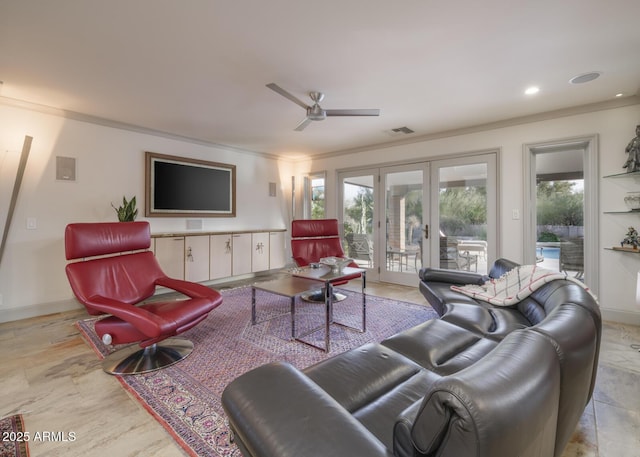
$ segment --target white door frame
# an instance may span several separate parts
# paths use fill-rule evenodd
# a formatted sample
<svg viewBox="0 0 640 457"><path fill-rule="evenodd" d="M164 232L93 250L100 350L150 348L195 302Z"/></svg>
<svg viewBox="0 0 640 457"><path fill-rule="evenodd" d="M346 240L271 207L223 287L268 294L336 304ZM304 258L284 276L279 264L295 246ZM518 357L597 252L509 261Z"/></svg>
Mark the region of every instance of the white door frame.
<svg viewBox="0 0 640 457"><path fill-rule="evenodd" d="M523 245L523 258L525 264L535 264L536 223L536 154L573 149L579 149L583 151L584 192L584 227L585 231L584 254L585 281L593 291L597 294L599 279L599 249L599 213L598 190L599 183L598 170L598 134L523 145L524 193L524 203L523 220L524 224Z"/></svg>
<svg viewBox="0 0 640 457"><path fill-rule="evenodd" d="M429 263L438 269L440 260L439 216L439 172L441 168L462 165L468 165L480 163L486 163L487 169L487 266L491 265L498 255L499 224L498 219L498 182L497 151L439 160L431 161L431 189L430 194L431 198L430 227L430 244L431 258Z"/></svg>
<svg viewBox="0 0 640 457"><path fill-rule="evenodd" d="M368 175L374 176L374 220L373 224L374 232L374 267L367 272L367 278L374 281L380 280L381 265L386 263L386 250L381 254L385 246L384 231L382 221L385 212L384 189L381 180L382 173L395 170L420 169L425 168L423 208L423 224L429 224L429 240L423 240L423 254L422 265L438 268L440 264L439 259L440 246L438 223L439 218L438 209L438 175L440 167L445 166L463 165L483 162L487 163L488 205L487 212L488 230L488 248L487 259L488 265L498 257L500 251L498 243L500 226L498 217L500 204L498 195L499 181L499 149L458 155L454 157L442 157L410 163L381 164L377 167L370 167L354 169L337 170L337 195L338 203L337 208L338 218L342 223L344 207L343 182L344 178ZM388 281L396 281L394 272L391 277L384 279ZM411 285L417 285L417 278L412 278Z"/></svg>
<svg viewBox="0 0 640 457"><path fill-rule="evenodd" d="M364 168L355 170L341 171L337 173L338 203L338 217L341 234L341 239L344 239L344 190L343 180L346 178L372 175L373 179L374 213L373 214L374 218L373 223L373 249L374 255L373 266L367 269L367 279L371 281L379 281L380 275L378 266L378 253L380 249L380 245L378 241L380 234L380 229L378 221L380 220L378 204L378 196L380 192L380 169L377 167L373 168Z"/></svg>
<svg viewBox="0 0 640 457"><path fill-rule="evenodd" d="M406 272L387 271L387 225L385 220L386 216L386 190L387 186L386 180L387 174L414 171L421 171L423 176L422 183L423 187L422 210L423 217L422 226L429 223L429 206L430 200L429 196L430 188L429 182L430 176L429 170L430 162L421 162L409 164L380 167L379 171L380 181L378 200L376 206L382 212L377 214L379 217L377 244L377 260L379 268L380 280L384 282L413 286L417 283L417 272L410 274ZM420 265L426 265L425 259L429 259L429 245L428 241L423 239L423 243L422 258L420 258Z"/></svg>

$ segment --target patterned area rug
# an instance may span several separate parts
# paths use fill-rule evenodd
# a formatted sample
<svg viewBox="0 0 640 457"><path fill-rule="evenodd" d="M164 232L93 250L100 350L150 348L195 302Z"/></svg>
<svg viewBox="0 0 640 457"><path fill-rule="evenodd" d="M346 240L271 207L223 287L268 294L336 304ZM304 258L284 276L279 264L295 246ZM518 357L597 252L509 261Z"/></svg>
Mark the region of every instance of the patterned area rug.
<svg viewBox="0 0 640 457"><path fill-rule="evenodd" d="M25 429L24 422L22 415L14 415L0 419L0 457L29 457L28 441L29 436Z"/></svg>
<svg viewBox="0 0 640 457"><path fill-rule="evenodd" d="M118 377L120 381L165 428L191 456L241 456L239 450L229 442L228 429L220 400L221 394L226 385L241 374L257 366L274 361L285 360L302 369L331 356L373 341L377 341L437 316L430 307L367 295L367 330L363 333L335 325L331 326L331 350L329 354L299 342L290 341L289 299L257 290L256 297L258 325L251 325L251 287L243 287L222 292L224 302L210 314L208 318L197 326L181 335L194 343L195 348L191 355L177 364L151 373ZM349 297L334 306L334 317L337 321L359 326L361 317L361 293L341 290ZM298 300L296 307L297 335L320 325L324 320L323 306ZM77 322L77 327L99 356L103 357L110 352L97 337L93 329L95 318ZM319 344L323 344L324 330L319 331L305 338Z"/></svg>

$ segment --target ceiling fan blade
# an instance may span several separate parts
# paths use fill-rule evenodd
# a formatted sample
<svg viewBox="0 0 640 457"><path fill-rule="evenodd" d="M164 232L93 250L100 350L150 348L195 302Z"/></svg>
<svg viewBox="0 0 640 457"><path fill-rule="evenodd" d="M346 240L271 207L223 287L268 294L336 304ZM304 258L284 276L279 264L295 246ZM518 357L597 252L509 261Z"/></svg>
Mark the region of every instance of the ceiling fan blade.
<svg viewBox="0 0 640 457"><path fill-rule="evenodd" d="M274 83L270 83L265 86L297 104L306 110L310 108L309 106L290 93L280 87Z"/></svg>
<svg viewBox="0 0 640 457"><path fill-rule="evenodd" d="M381 110L377 109L326 109L326 116L379 116Z"/></svg>
<svg viewBox="0 0 640 457"><path fill-rule="evenodd" d="M301 131L305 129L311 122L312 121L310 118L306 117L294 130L297 131Z"/></svg>

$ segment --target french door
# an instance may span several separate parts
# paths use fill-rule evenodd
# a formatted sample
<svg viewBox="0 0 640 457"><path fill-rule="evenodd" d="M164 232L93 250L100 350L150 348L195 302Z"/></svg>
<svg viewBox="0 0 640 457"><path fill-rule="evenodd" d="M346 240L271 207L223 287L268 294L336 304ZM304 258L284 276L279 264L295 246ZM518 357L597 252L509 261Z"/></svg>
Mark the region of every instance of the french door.
<svg viewBox="0 0 640 457"><path fill-rule="evenodd" d="M490 258L495 258L497 212L496 207L496 190L495 153L485 155L343 172L339 173L340 209L345 253L356 261L360 267L369 269L367 275L370 279L415 286L419 269L428 266L474 271L485 273Z"/></svg>
<svg viewBox="0 0 640 457"><path fill-rule="evenodd" d="M429 249L428 239L429 191L429 163L423 163L381 168L380 173L381 180L379 206L382 212L378 259L381 281L414 286L417 282L417 273L423 265Z"/></svg>
<svg viewBox="0 0 640 457"><path fill-rule="evenodd" d="M435 161L431 163L431 211L430 215L431 227L431 250L430 265L442 268L470 271L486 274L490 265L497 255L497 183L496 154L490 153L459 158Z"/></svg>
<svg viewBox="0 0 640 457"><path fill-rule="evenodd" d="M376 197L379 193L379 169L365 169L349 172L343 172L339 174L339 183L340 219L342 223L342 236L344 252L357 263L359 267L368 269L367 278L374 281L379 279L377 254L378 248L379 220Z"/></svg>

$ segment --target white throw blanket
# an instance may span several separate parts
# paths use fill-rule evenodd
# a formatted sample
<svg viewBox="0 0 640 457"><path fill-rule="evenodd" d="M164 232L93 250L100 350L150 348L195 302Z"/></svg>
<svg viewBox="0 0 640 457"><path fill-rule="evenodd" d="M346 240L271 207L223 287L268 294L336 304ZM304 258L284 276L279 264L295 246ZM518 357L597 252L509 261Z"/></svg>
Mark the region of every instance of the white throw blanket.
<svg viewBox="0 0 640 457"><path fill-rule="evenodd" d="M520 301L548 282L559 279L564 279L576 283L593 295L587 286L583 283L575 278L570 276L566 273L554 271L542 268L535 265L522 265L514 268L497 279L491 279L487 281L482 285L451 286L452 290L459 292L465 295L485 301L498 306L510 306Z"/></svg>

